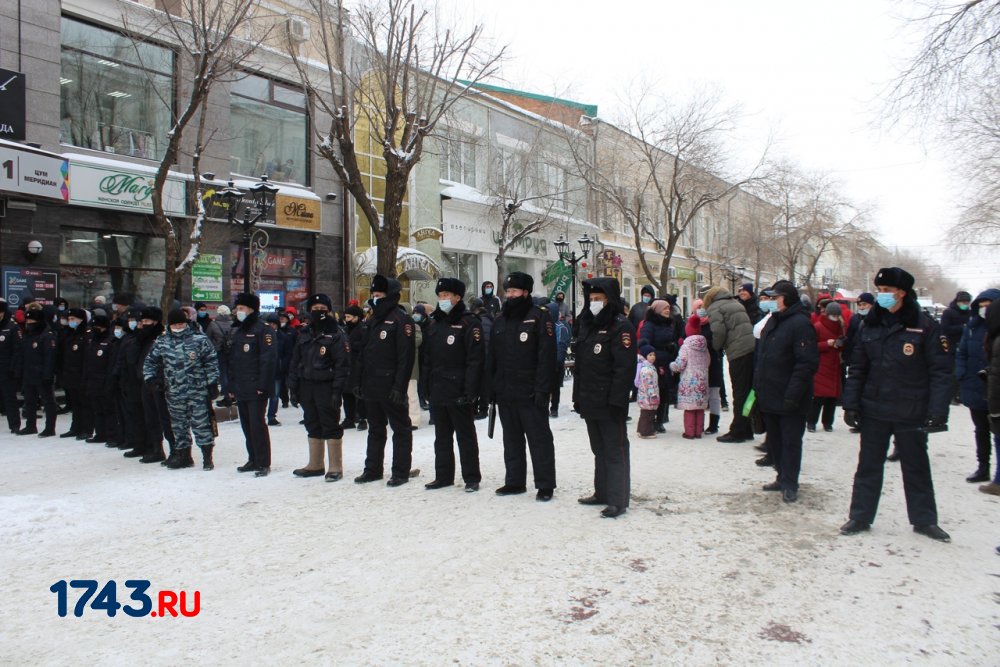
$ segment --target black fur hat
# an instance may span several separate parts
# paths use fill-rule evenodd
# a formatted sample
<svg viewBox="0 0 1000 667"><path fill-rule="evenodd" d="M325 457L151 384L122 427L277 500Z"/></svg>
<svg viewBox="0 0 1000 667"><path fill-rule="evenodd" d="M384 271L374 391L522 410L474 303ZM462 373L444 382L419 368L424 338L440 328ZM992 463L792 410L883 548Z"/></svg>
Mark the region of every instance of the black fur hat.
<svg viewBox="0 0 1000 667"><path fill-rule="evenodd" d="M877 286L885 286L900 289L908 293L912 294L915 281L914 276L903 269L898 267L880 268L873 282Z"/></svg>
<svg viewBox="0 0 1000 667"><path fill-rule="evenodd" d="M148 319L157 322L162 322L163 315L160 307L150 306L143 309L140 314L140 320Z"/></svg>
<svg viewBox="0 0 1000 667"><path fill-rule="evenodd" d="M464 282L455 278L442 278L438 280L434 293L438 294L445 291L458 295L460 298L464 298L466 289Z"/></svg>
<svg viewBox="0 0 1000 667"><path fill-rule="evenodd" d="M255 311L260 311L260 300L258 296L252 293L242 293L237 296L235 303L236 306L244 306L252 309Z"/></svg>
<svg viewBox="0 0 1000 667"><path fill-rule="evenodd" d="M530 293L533 289L534 282L531 275L521 272L513 272L508 275L504 281L504 289L519 289L524 290Z"/></svg>
<svg viewBox="0 0 1000 667"><path fill-rule="evenodd" d="M371 292L376 292L389 293L389 281L385 276L379 275L375 275L372 279L370 289Z"/></svg>
<svg viewBox="0 0 1000 667"><path fill-rule="evenodd" d="M321 293L317 293L310 296L307 301L306 308L308 311L315 305L325 305L328 310L333 310L332 301L328 295Z"/></svg>

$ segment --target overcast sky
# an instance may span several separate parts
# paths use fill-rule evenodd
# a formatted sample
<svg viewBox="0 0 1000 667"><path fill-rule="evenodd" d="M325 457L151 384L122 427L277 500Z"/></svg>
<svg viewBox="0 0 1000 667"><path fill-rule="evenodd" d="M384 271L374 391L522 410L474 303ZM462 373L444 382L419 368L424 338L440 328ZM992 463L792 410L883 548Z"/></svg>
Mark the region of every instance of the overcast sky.
<svg viewBox="0 0 1000 667"><path fill-rule="evenodd" d="M745 165L750 166L771 133L777 141L771 152L790 158L808 170L826 171L841 180L850 199L874 205L874 226L883 242L928 256L972 290L983 286L983 275L1000 276L1000 263L962 260L939 248L944 229L956 219L961 192L960 183L950 175L946 153L913 131L887 130L879 126L880 94L913 49L913 30L901 17L918 11L913 3L884 0L841 0L837 2L758 0L619 0L440 0L464 19L482 21L498 42L509 44L510 56L504 67L504 85L541 94L556 94L599 106L599 115L613 122L629 85L646 79L665 94L685 97L695 87L716 87L727 102L742 105L739 135L733 140Z"/></svg>

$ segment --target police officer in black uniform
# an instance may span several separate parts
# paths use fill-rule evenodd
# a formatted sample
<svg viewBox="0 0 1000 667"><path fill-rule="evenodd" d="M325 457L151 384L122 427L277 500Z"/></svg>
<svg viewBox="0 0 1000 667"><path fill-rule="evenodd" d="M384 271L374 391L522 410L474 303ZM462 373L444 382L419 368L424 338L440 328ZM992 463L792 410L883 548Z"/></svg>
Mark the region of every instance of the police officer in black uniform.
<svg viewBox="0 0 1000 667"><path fill-rule="evenodd" d="M94 435L86 441L93 443L106 443L115 430L115 409L113 397L110 392L112 386L110 379L113 348L109 317L101 315L92 317L90 337L87 347L84 365L83 386L86 398L89 402L94 422Z"/></svg>
<svg viewBox="0 0 1000 667"><path fill-rule="evenodd" d="M343 477L342 448L343 429L340 417L343 393L350 374L350 348L346 334L341 331L332 312L332 300L325 294L313 294L306 302L310 315L309 327L297 335L288 371L287 382L290 399L302 406L309 447L309 460L306 466L293 471L294 476L303 477L324 476L327 481L338 481ZM324 444L329 458L329 469L324 468Z"/></svg>
<svg viewBox="0 0 1000 667"><path fill-rule="evenodd" d="M59 359L59 381L65 392L72 419L69 430L59 435L61 438L76 437L79 441L91 437L92 425L91 411L84 387L83 378L86 350L89 339L86 322L87 312L79 308L71 308L67 311L67 323L61 343Z"/></svg>
<svg viewBox="0 0 1000 667"><path fill-rule="evenodd" d="M878 289L876 304L865 318L858 333L842 398L845 422L851 427L860 427L860 449L850 511L850 520L841 527L841 534L852 534L868 530L874 521L881 492L886 456L890 440L894 437L899 452L908 516L914 531L940 541L950 541L950 537L939 525L927 447L929 432L946 430L952 387L952 366L948 341L937 323L921 310L916 300L913 276L901 268L893 267L879 270L874 282Z"/></svg>
<svg viewBox="0 0 1000 667"><path fill-rule="evenodd" d="M7 302L0 298L0 397L11 433L17 434L21 427L21 421L17 395L18 388L23 369L21 361L21 344L23 336L21 331L17 324L10 315Z"/></svg>
<svg viewBox="0 0 1000 667"><path fill-rule="evenodd" d="M435 428L435 479L424 487L428 489L438 489L454 485L455 469L453 438L457 441L465 490L469 492L478 491L481 480L478 440L475 426L474 411L481 387L486 345L479 318L467 310L463 299L467 286L456 278L441 278L436 285L438 305L431 315L431 322L424 331L421 376L428 376L429 400Z"/></svg>
<svg viewBox="0 0 1000 667"><path fill-rule="evenodd" d="M158 307L151 306L142 309L139 315L139 325L136 332L138 346L130 361L136 364L130 371L137 374L138 381L142 383L141 396L143 415L143 427L139 434L142 439L142 455L139 462L146 464L157 463L165 464L167 459L163 449L163 440L166 439L172 454L175 442L169 412L166 404L164 379L162 375L146 381L142 380L145 361L158 337L164 333L162 310Z"/></svg>
<svg viewBox="0 0 1000 667"><path fill-rule="evenodd" d="M388 486L399 486L408 482L412 457L412 426L408 411L407 390L415 359L415 323L399 306L401 286L397 280L377 275L372 279L370 304L373 313L365 325L363 347L359 353L357 368L352 368L352 386L356 396L365 400L367 418L369 423L367 451L364 473L355 479L355 483L367 483L382 479L388 423L393 431L393 461Z"/></svg>
<svg viewBox="0 0 1000 667"><path fill-rule="evenodd" d="M574 324L577 329L575 377L573 389L574 409L585 419L595 462L594 494L578 500L583 505L607 505L601 513L603 517L614 518L625 513L629 504L630 488L630 459L626 423L629 399L634 380L636 361L635 330L625 315L618 281L613 278L594 278L583 282L585 305Z"/></svg>
<svg viewBox="0 0 1000 667"><path fill-rule="evenodd" d="M358 356L364 345L365 328L363 324L364 313L360 307L352 305L346 308L343 316L347 335L351 351L350 368L356 367ZM359 432L367 429L365 406L364 401L355 396L352 390L343 394L344 421L342 425L344 429L356 428Z"/></svg>
<svg viewBox="0 0 1000 667"><path fill-rule="evenodd" d="M23 381L25 426L18 431L18 435L37 434L36 417L40 402L45 411L45 427L38 437L49 437L55 435L55 428L58 411L54 396L53 386L56 368L57 346L56 335L50 330L45 320L45 315L41 309L31 309L26 311L26 331L21 343L21 359L23 366Z"/></svg>
<svg viewBox="0 0 1000 667"><path fill-rule="evenodd" d="M229 369L229 383L230 398L236 401L248 455L248 462L236 469L240 472L254 471L255 478L269 475L271 462L271 450L269 432L266 420L266 411L268 400L275 390L275 378L277 370L277 349L274 330L259 319L260 301L257 295L250 293L242 293L237 297L234 310L239 325L232 335Z"/></svg>
<svg viewBox="0 0 1000 667"><path fill-rule="evenodd" d="M512 272L504 281L505 302L494 322L490 338L490 353L488 357L491 401L496 401L502 426L506 473L504 485L495 491L498 496L526 493L527 458L525 452L525 439L531 456L537 501L551 500L556 484L553 436L549 425L548 404L555 385L556 346L553 320L532 303L533 278L526 273Z"/></svg>
<svg viewBox="0 0 1000 667"><path fill-rule="evenodd" d="M123 440L130 448L122 455L126 458L140 458L147 454L147 433L143 403L143 359L139 325L141 321L142 307L134 306L128 309L125 320L124 336L121 341L113 373L117 380L118 389L123 408Z"/></svg>

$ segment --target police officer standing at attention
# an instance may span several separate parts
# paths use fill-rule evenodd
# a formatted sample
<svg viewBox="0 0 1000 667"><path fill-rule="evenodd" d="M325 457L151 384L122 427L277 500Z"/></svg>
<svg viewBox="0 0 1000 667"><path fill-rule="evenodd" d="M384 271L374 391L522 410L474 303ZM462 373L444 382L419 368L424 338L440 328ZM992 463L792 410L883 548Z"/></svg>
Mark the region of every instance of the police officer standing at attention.
<svg viewBox="0 0 1000 667"><path fill-rule="evenodd" d="M21 362L21 350L22 332L13 318L5 300L0 299L0 397L11 433L17 434L21 427L21 421L17 395L18 388L23 369Z"/></svg>
<svg viewBox="0 0 1000 667"><path fill-rule="evenodd" d="M620 287L617 279L604 277L583 281L585 307L576 320L577 333L575 377L573 389L574 408L585 420L592 450L595 457L594 495L578 499L584 505L607 505L601 513L604 518L615 518L625 513L629 504L630 488L630 462L626 423L628 405L636 367L635 331L627 318L620 297Z"/></svg>
<svg viewBox="0 0 1000 667"><path fill-rule="evenodd" d="M393 430L393 458L390 478L386 484L393 487L408 483L412 458L412 431L406 394L415 359L415 323L399 306L401 286L397 280L375 275L372 280L369 303L373 313L365 325L364 345L358 356L357 368L352 368L352 387L356 396L365 400L367 418L369 424L366 461L363 474L354 479L356 483L367 483L382 479L388 424Z"/></svg>
<svg viewBox="0 0 1000 667"><path fill-rule="evenodd" d="M229 367L230 381L229 387L230 398L236 400L249 460L237 469L240 473L254 471L255 477L264 477L270 473L271 453L269 432L266 421L266 409L268 400L275 390L275 377L277 365L277 349L274 331L259 319L260 299L253 293L241 293L236 300L235 310L238 326L233 333Z"/></svg>
<svg viewBox="0 0 1000 667"><path fill-rule="evenodd" d="M37 434L37 412L40 402L45 411L45 427L38 437L50 437L55 435L55 428L58 411L54 396L53 385L56 368L57 342L55 333L49 330L44 313L41 309L28 309L26 313L26 331L21 343L21 360L23 364L23 381L25 426L18 431L17 435Z"/></svg>
<svg viewBox="0 0 1000 667"><path fill-rule="evenodd" d="M495 493L502 496L526 493L527 460L525 450L526 439L532 462L537 500L545 502L551 500L556 483L553 436L549 425L548 402L555 385L555 343L554 326L550 315L541 311L532 301L533 278L525 273L513 272L504 279L505 301L494 323L490 340L489 369L491 401L496 400L503 431L504 457L506 469L505 483Z"/></svg>
<svg viewBox="0 0 1000 667"><path fill-rule="evenodd" d="M291 401L302 406L309 447L309 460L306 466L293 471L294 476L303 477L324 476L327 482L339 481L343 475L342 450L343 428L340 417L342 398L350 373L350 347L346 334L341 331L332 312L332 300L325 294L313 294L306 302L310 315L309 328L301 332L296 338L288 371L288 388ZM324 444L327 451L329 469L324 468Z"/></svg>
<svg viewBox="0 0 1000 667"><path fill-rule="evenodd" d="M937 525L938 519L927 448L928 432L945 431L952 392L952 360L949 354L949 342L938 324L921 311L915 296L913 276L900 267L880 269L874 281L877 287L876 304L865 318L857 337L842 398L846 425L860 428L860 450L850 510L850 520L839 529L845 535L869 530L875 518L882 487L886 455L890 441L894 436L899 453L908 515L914 531L940 541L950 541L950 536Z"/></svg>
<svg viewBox="0 0 1000 667"><path fill-rule="evenodd" d="M438 305L431 315L431 322L424 333L424 358L421 375L428 374L429 398L435 429L435 479L424 487L428 489L438 489L454 485L455 465L453 436L457 441L466 493L478 491L481 478L478 441L475 426L474 411L482 381L482 374L485 361L485 342L479 318L467 310L463 300L466 288L462 281L452 278L441 278L436 285Z"/></svg>

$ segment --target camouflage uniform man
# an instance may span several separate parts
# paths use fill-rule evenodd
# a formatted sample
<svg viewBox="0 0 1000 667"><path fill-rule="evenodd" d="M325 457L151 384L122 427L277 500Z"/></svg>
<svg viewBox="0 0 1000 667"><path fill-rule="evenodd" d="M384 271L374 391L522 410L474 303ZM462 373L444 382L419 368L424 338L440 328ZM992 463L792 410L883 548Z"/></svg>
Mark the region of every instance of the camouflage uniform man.
<svg viewBox="0 0 1000 667"><path fill-rule="evenodd" d="M144 380L149 381L162 375L166 390L166 400L175 439L175 447L166 463L167 468L176 469L194 466L191 454L192 433L203 454L203 470L213 470L212 452L214 444L214 436L209 410L210 400L216 398L219 370L215 348L207 337L190 327L185 312L176 308L168 314L169 333L158 338L146 358L143 369Z"/></svg>

